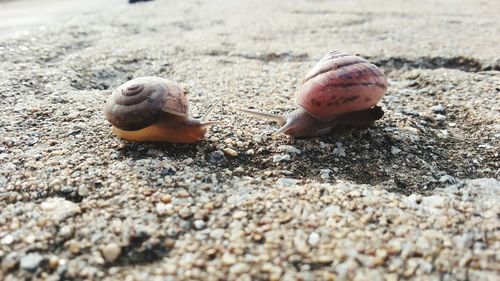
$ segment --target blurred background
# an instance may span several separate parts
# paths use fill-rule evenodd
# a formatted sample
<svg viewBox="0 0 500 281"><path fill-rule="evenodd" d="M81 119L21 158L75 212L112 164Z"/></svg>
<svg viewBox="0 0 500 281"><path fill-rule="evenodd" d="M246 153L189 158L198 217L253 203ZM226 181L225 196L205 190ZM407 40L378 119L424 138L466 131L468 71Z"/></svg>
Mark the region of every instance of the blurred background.
<svg viewBox="0 0 500 281"><path fill-rule="evenodd" d="M77 14L88 13L113 6L132 4L145 1L137 0L0 0L0 34L13 33L35 26L41 26L66 19Z"/></svg>

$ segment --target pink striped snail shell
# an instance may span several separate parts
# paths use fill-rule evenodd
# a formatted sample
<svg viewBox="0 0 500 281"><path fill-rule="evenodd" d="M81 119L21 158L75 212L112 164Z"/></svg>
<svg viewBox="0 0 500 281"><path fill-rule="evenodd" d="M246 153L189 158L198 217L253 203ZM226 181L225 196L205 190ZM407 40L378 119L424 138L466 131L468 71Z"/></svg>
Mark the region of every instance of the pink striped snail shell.
<svg viewBox="0 0 500 281"><path fill-rule="evenodd" d="M114 90L104 106L104 114L107 120L113 125L112 130L114 134L123 139L141 142L161 142L184 143L193 143L202 139L210 126L221 122L213 121L207 121L217 102L208 110L202 118L198 119L189 118L189 107L187 93L184 89L172 81L158 77L149 76L136 78L125 83Z"/></svg>
<svg viewBox="0 0 500 281"><path fill-rule="evenodd" d="M275 133L283 133L292 137L307 137L328 134L332 129L340 127L364 127L369 126L382 117L385 112L377 105L387 90L387 79L380 69L361 57L338 51L331 51L318 62L303 78L301 85L295 94L297 109L285 115L279 115L243 109L238 110L252 116L277 122L282 127Z"/></svg>

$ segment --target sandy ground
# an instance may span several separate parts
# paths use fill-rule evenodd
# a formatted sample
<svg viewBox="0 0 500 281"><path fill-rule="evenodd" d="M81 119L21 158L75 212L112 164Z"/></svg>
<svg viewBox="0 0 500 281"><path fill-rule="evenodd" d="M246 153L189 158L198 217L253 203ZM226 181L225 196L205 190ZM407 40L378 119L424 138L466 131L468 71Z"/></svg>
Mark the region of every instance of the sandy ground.
<svg viewBox="0 0 500 281"><path fill-rule="evenodd" d="M136 5L103 6L100 10L30 27L24 33L3 33L0 40L0 280L36 279L51 280L498 280L500 269L500 150L500 63L498 1L354 1L215 1L157 1ZM338 131L326 136L290 142L285 136L274 136L275 124L242 116L231 108L254 108L280 113L294 109L293 95L302 77L316 61L332 48L361 55L381 67L389 78L390 87L381 104L387 114L373 128ZM226 123L212 127L203 142L193 145L123 143L112 135L100 109L112 89L129 79L146 74L174 79L190 90L191 114L198 117L220 97L224 100L213 117Z"/></svg>

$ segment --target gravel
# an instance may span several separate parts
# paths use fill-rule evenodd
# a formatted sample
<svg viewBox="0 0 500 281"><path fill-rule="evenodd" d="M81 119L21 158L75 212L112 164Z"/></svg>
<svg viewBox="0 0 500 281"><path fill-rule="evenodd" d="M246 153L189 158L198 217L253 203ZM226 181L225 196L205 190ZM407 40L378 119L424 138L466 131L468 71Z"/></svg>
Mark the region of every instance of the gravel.
<svg viewBox="0 0 500 281"><path fill-rule="evenodd" d="M159 1L110 7L13 34L0 34L0 280L407 280L497 280L499 271L500 187L500 100L500 60L496 32L500 27L498 20L499 1L442 1L435 5L395 1L358 1L340 4L327 1L214 1ZM275 133L276 124L238 114L233 108L251 108L280 114L294 109L293 96L303 74L331 48L359 54L381 67L388 77L390 86L381 104L386 114L371 128L336 131L322 137L291 140ZM213 103L222 98L212 120L224 122L211 127L204 141L191 145L129 143L113 137L101 111L103 103L114 88L132 77L154 75L173 79L189 90L191 116L200 117Z"/></svg>

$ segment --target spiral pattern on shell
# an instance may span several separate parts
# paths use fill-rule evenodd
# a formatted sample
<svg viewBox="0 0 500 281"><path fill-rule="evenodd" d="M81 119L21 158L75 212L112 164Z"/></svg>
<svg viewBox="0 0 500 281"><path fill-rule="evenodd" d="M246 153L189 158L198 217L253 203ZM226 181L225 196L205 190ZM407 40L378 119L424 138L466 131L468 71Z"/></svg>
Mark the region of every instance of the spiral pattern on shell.
<svg viewBox="0 0 500 281"><path fill-rule="evenodd" d="M367 109L377 104L385 93L387 88L387 79L380 69L363 58L346 53L337 51L332 51L324 57L306 74L300 87L296 95L296 100L297 104L310 114L320 120L329 120L342 113L357 111Z"/></svg>
<svg viewBox="0 0 500 281"><path fill-rule="evenodd" d="M129 81L123 84L114 90L104 106L104 113L108 121L118 128L129 131L138 130L149 126L158 121L162 115L166 112L182 116L187 116L188 112L188 103L185 91L173 82L159 77L141 77Z"/></svg>

